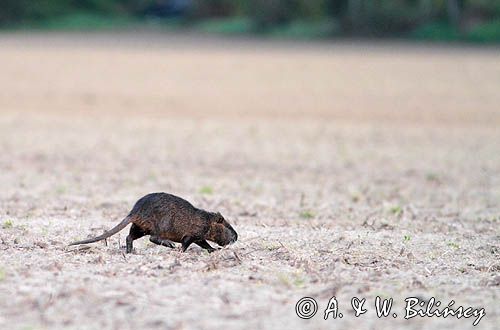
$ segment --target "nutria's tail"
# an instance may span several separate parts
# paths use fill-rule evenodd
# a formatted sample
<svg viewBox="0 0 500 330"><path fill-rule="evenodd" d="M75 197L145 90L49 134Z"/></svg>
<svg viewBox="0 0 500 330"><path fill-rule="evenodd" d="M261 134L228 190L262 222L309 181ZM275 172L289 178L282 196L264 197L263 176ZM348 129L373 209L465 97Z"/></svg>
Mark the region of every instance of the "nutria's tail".
<svg viewBox="0 0 500 330"><path fill-rule="evenodd" d="M76 241L68 245L75 245L93 243L107 238L115 234L121 230L125 227L132 221L132 216L128 216L125 218L118 224L115 227L99 236L92 238L80 241Z"/></svg>

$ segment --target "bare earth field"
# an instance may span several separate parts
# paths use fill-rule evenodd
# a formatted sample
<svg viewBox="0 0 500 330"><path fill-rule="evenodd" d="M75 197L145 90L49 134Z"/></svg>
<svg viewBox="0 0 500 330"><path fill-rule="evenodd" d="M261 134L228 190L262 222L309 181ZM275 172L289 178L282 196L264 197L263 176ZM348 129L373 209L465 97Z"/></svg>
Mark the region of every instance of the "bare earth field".
<svg viewBox="0 0 500 330"><path fill-rule="evenodd" d="M475 318L416 317L405 321L405 297L435 298L443 304L486 309L477 329L498 329L500 319L500 49L394 43L296 43L248 40L244 41L202 39L198 37L137 33L95 34L8 34L0 34L0 327L4 329L391 329L471 329ZM220 211L239 233L239 241L211 255L194 245L185 253L151 244L146 237L135 242L135 253L124 255L125 230L104 242L78 247L67 247L68 242L104 232L123 218L138 198L155 191L166 191L184 197L200 208ZM310 320L302 320L295 313L296 302L307 295L318 302L318 313ZM395 298L390 317L376 318L374 297ZM331 296L337 297L342 318L323 320L324 311ZM350 298L366 298L367 313L355 318Z"/></svg>

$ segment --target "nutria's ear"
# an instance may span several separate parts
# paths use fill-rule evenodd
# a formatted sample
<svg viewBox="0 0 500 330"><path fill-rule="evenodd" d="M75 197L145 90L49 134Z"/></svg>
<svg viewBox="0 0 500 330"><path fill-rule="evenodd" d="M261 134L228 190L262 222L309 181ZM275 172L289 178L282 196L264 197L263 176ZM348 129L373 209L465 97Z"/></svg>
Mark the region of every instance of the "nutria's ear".
<svg viewBox="0 0 500 330"><path fill-rule="evenodd" d="M222 216L220 212L217 212L216 214L221 217L222 217Z"/></svg>

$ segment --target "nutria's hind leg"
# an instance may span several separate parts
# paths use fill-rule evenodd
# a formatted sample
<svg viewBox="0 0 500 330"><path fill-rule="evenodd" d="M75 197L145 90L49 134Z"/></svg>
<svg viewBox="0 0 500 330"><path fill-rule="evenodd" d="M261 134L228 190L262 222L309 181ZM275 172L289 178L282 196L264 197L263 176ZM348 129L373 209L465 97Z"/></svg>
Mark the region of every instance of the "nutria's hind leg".
<svg viewBox="0 0 500 330"><path fill-rule="evenodd" d="M157 236L150 236L150 239L149 239L152 243L163 246L171 248L175 248L175 247L171 241L166 239L163 239Z"/></svg>
<svg viewBox="0 0 500 330"><path fill-rule="evenodd" d="M219 250L210 246L210 244L205 240L199 240L194 243L205 249L210 253L215 252L213 251Z"/></svg>
<svg viewBox="0 0 500 330"><path fill-rule="evenodd" d="M132 224L129 234L126 239L126 253L131 253L133 248L133 241L146 235L147 233L138 226L136 224Z"/></svg>

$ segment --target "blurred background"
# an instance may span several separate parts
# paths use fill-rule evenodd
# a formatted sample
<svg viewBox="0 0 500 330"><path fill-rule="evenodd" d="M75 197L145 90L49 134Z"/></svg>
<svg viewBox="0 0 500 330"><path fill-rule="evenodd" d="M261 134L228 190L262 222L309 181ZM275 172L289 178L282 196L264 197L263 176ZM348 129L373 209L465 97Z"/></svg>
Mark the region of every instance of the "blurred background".
<svg viewBox="0 0 500 330"><path fill-rule="evenodd" d="M473 329L471 318L379 319L371 307L366 315L325 321L321 311L335 294L343 312L354 295L372 302L375 296L394 297L399 315L405 297L438 297L444 307L452 299L459 305L487 309L480 329L498 329L500 273L500 46L500 1L489 0L206 0L0 0L0 243L0 328L11 329L271 329L332 329L332 321L340 329L456 329ZM120 248L128 231L124 230L103 243L68 249L69 242L97 235L117 224L141 196L158 190L177 194L201 208L222 213L240 234L237 243L210 255L195 245L185 253L156 246L144 238L134 242L135 252L126 256ZM295 315L294 305L303 296L315 297L321 309L314 319L304 321Z"/></svg>
<svg viewBox="0 0 500 330"><path fill-rule="evenodd" d="M258 0L254 1L242 0L51 0L42 1L15 0L0 0L0 26L12 29L34 28L53 29L67 29L142 28L154 26L166 29L187 29L197 31L230 34L255 34L293 38L326 38L351 36L368 37L391 37L432 40L463 40L481 42L498 42L500 38L500 2L493 0Z"/></svg>

